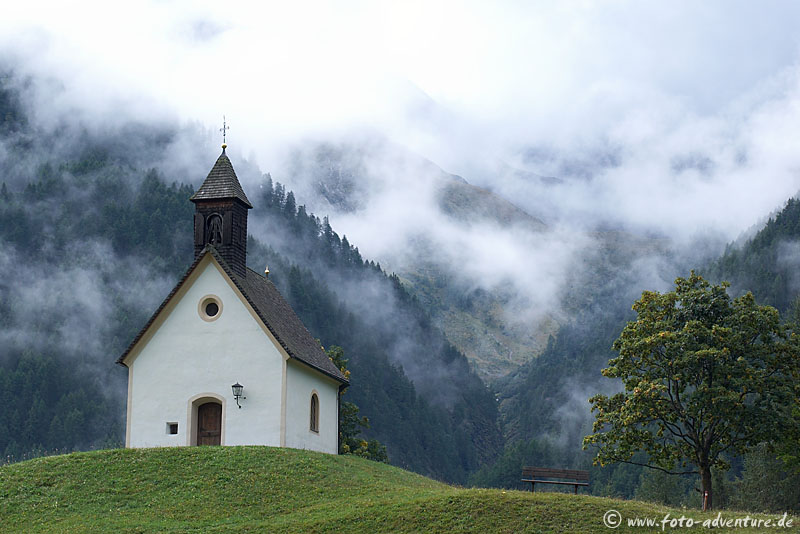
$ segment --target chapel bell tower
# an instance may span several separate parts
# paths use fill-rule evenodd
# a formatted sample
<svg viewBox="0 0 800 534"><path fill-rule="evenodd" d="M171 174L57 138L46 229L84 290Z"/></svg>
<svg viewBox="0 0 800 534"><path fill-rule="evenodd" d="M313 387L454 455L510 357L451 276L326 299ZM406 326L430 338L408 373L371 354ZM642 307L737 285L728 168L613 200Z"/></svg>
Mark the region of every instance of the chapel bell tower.
<svg viewBox="0 0 800 534"><path fill-rule="evenodd" d="M252 207L239 182L232 165L225 151L227 144L222 144L222 152L202 185L190 199L195 204L194 227L194 249L196 258L206 245L212 245L236 274L246 277L247 216Z"/></svg>

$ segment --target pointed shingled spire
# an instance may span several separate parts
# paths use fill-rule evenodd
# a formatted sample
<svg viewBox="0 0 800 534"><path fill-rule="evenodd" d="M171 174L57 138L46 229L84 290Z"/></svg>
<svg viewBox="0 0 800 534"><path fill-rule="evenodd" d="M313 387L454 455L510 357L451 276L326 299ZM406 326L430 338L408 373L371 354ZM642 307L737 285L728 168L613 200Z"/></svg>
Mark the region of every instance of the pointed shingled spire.
<svg viewBox="0 0 800 534"><path fill-rule="evenodd" d="M228 199L237 199L243 203L249 210L253 207L247 198L236 175L232 165L228 157L225 152L226 145L223 145L223 152L219 157L205 180L201 186L190 199L193 202L205 200Z"/></svg>

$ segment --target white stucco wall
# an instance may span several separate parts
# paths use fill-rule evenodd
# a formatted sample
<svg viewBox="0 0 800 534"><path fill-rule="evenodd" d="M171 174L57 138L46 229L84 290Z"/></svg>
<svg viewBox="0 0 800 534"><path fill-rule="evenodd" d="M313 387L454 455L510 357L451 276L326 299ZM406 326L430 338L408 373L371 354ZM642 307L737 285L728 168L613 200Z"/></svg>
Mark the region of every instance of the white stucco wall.
<svg viewBox="0 0 800 534"><path fill-rule="evenodd" d="M189 431L192 425L191 399L204 394L221 399L223 407L221 444L226 445L259 444L281 446L281 411L284 358L218 269L209 255L196 268L197 279L190 278L173 301L178 301L161 325L155 322L156 332L139 351L129 363L129 415L127 444L131 447L147 447L189 445L192 440ZM214 295L222 301L222 309L216 320L207 323L198 313L198 303L208 295ZM238 408L232 396L231 385L238 381L244 386L242 408ZM167 422L179 422L178 435L170 435L167 431Z"/></svg>
<svg viewBox="0 0 800 534"><path fill-rule="evenodd" d="M286 447L314 450L334 454L338 453L338 383L331 379L324 378L300 362L289 360L287 364L287 392ZM310 430L310 415L311 397L313 392L317 393L319 400L319 433Z"/></svg>

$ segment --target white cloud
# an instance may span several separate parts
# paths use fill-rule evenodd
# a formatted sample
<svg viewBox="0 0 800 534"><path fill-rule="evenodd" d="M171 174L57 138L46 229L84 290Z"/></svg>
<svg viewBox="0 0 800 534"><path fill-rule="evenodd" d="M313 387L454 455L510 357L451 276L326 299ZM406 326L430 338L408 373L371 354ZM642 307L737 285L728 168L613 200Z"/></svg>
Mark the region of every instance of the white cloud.
<svg viewBox="0 0 800 534"><path fill-rule="evenodd" d="M784 2L539 2L193 2L177 0L112 3L15 2L5 8L0 26L0 45L21 73L50 77L50 89L39 93L38 119L46 124L75 109L85 118L105 123L128 119L197 121L214 133L224 113L229 119L231 152L252 154L264 171L279 169L293 144L309 138L347 140L355 132L377 132L475 183L499 192L533 214L544 218L559 231L536 237L479 225L464 229L441 216L430 184L414 178L415 168L394 168L395 160L374 159L369 203L365 210L333 220L368 257L379 257L425 232L461 273L491 287L511 278L533 304L548 306L558 291L559 275L582 240L563 238L572 230L602 224L667 233L687 241L697 234L714 233L730 240L800 189L800 95L798 59L800 4ZM505 164L524 171L565 178L556 184L526 179ZM522 267L536 265L535 276Z"/></svg>

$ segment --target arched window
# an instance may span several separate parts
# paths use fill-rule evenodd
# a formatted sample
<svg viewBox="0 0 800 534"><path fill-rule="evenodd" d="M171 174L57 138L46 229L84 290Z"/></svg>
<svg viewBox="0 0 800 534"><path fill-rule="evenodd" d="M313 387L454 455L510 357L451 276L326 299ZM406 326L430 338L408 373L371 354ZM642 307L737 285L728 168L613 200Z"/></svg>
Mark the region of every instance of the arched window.
<svg viewBox="0 0 800 534"><path fill-rule="evenodd" d="M317 394L313 393L311 397L310 406L310 430L314 432L319 432L319 402Z"/></svg>

